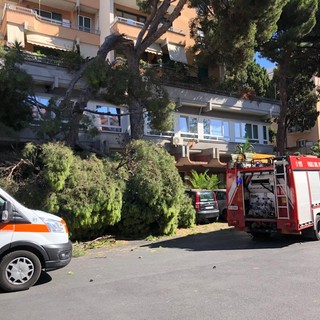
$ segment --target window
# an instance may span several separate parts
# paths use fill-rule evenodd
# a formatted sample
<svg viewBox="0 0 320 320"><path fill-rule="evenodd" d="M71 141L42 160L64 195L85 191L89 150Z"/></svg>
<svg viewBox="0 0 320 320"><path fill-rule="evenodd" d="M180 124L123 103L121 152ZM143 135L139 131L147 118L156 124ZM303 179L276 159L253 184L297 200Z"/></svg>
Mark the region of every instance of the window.
<svg viewBox="0 0 320 320"><path fill-rule="evenodd" d="M171 130L167 131L160 131L155 129L151 127L151 120L148 114L146 114L145 117L145 122L146 126L145 130L147 135L153 135L157 136L170 137L174 136L174 129L172 126Z"/></svg>
<svg viewBox="0 0 320 320"><path fill-rule="evenodd" d="M219 191L215 191L217 200L226 200L226 192Z"/></svg>
<svg viewBox="0 0 320 320"><path fill-rule="evenodd" d="M46 109L34 106L33 107L32 114L33 118L36 122L41 120L45 117L46 117L47 110ZM35 100L45 106L48 106L50 98L48 97L43 97L37 96Z"/></svg>
<svg viewBox="0 0 320 320"><path fill-rule="evenodd" d="M214 119L209 119L205 118L204 120L203 118L204 134L204 138L207 139L218 138L229 139L229 126L228 122L220 120Z"/></svg>
<svg viewBox="0 0 320 320"><path fill-rule="evenodd" d="M84 16L79 15L78 20L79 30L86 31L86 32L90 32L91 28L91 18Z"/></svg>
<svg viewBox="0 0 320 320"><path fill-rule="evenodd" d="M300 139L302 140L297 140L297 147L301 147L299 148L304 147L306 146L306 140L304 139Z"/></svg>
<svg viewBox="0 0 320 320"><path fill-rule="evenodd" d="M179 121L179 127L181 132L183 133L182 136L188 136L197 137L198 135L198 119L194 117L184 116L180 116Z"/></svg>
<svg viewBox="0 0 320 320"><path fill-rule="evenodd" d="M70 110L67 109L57 112L58 109L56 108L59 104L59 99L58 101L52 97L36 96L35 99L41 105L33 105L32 112L33 119L32 123L38 126L39 122L39 121L46 120L55 119L57 116L57 119L63 123L67 123L69 121L70 117Z"/></svg>
<svg viewBox="0 0 320 320"><path fill-rule="evenodd" d="M121 118L120 116L121 112L120 108L118 108L110 106L102 106L98 105L97 104L96 109L97 112L106 113L106 114L102 114L97 117L98 122L97 126L101 128L102 131L117 132L122 132L121 123ZM107 114L108 112L110 115Z"/></svg>
<svg viewBox="0 0 320 320"><path fill-rule="evenodd" d="M4 199L0 197L0 210L3 210L4 208L5 200Z"/></svg>
<svg viewBox="0 0 320 320"><path fill-rule="evenodd" d="M44 10L34 9L38 15L46 20L48 20L52 22L55 22L62 23L62 15L58 13L46 11Z"/></svg>
<svg viewBox="0 0 320 320"><path fill-rule="evenodd" d="M249 141L250 142L259 142L258 133L258 125L251 124L245 123L235 123L235 142L244 142L247 137Z"/></svg>
<svg viewBox="0 0 320 320"><path fill-rule="evenodd" d="M134 14L135 13L132 13L117 9L116 12L116 16L129 20L136 21L144 24L146 20L146 17Z"/></svg>
<svg viewBox="0 0 320 320"><path fill-rule="evenodd" d="M264 144L268 144L268 130L267 126L263 126L263 142Z"/></svg>

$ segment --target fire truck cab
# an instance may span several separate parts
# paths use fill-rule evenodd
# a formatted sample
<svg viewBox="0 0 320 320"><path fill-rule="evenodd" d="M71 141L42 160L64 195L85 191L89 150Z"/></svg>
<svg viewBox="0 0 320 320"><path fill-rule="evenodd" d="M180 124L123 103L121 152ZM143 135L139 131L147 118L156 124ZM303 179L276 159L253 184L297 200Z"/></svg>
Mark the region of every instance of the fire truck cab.
<svg viewBox="0 0 320 320"><path fill-rule="evenodd" d="M228 165L226 178L227 190L227 196L228 224L239 230L246 231L256 237L268 235L279 232L286 234L300 234L320 241L320 158L313 156L285 156L256 161L240 161L232 162Z"/></svg>

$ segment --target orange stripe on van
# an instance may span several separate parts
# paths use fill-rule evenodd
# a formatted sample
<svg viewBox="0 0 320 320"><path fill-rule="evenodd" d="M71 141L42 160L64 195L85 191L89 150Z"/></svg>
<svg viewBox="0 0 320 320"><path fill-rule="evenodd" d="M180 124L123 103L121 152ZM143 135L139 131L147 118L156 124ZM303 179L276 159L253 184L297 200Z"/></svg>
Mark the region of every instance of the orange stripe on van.
<svg viewBox="0 0 320 320"><path fill-rule="evenodd" d="M14 231L14 225L12 224L1 224L0 222L0 232L4 231L6 232L10 231Z"/></svg>
<svg viewBox="0 0 320 320"><path fill-rule="evenodd" d="M14 232L50 232L47 226L43 224L17 224L16 223Z"/></svg>

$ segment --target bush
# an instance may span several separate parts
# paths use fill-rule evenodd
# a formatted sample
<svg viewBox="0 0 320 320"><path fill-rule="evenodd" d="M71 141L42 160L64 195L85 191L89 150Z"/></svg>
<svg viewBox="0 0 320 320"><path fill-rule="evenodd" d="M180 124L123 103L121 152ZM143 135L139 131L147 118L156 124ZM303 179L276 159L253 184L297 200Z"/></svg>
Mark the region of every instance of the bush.
<svg viewBox="0 0 320 320"><path fill-rule="evenodd" d="M213 174L210 176L207 174L208 170L207 170L203 173L198 174L195 170L191 170L192 177L187 176L185 180L189 180L193 188L199 189L203 189L212 190L218 188L218 186L220 182L217 175Z"/></svg>
<svg viewBox="0 0 320 320"><path fill-rule="evenodd" d="M101 160L94 155L89 155L84 158L74 155L70 149L61 143L50 143L39 146L27 144L23 152L25 165L16 176L16 180L11 182L10 188L21 202L25 203L28 207L37 208L62 216L67 222L72 240L88 240L103 235L108 227L113 225L120 221L121 216L122 196L124 185L123 181L116 176L115 164L107 159ZM17 179L22 175L23 179Z"/></svg>
<svg viewBox="0 0 320 320"><path fill-rule="evenodd" d="M126 157L129 157L127 163L127 169L130 174L128 179L122 211L122 216L121 227L126 235L144 237L148 235L169 235L175 233L179 223L184 226L191 226L194 222L195 213L190 203L186 199L183 183L175 166L174 158L166 151L161 147L157 146L153 143L140 140L131 143L128 148Z"/></svg>
<svg viewBox="0 0 320 320"><path fill-rule="evenodd" d="M121 157L98 159L94 154L75 155L68 147L61 143L49 143L39 146L28 144L24 147L22 159L16 164L14 174L9 178L2 176L0 183L4 187L28 207L47 211L61 216L66 220L72 240L83 241L93 239L106 234L112 226L120 227L125 234L130 236L163 235L174 234L178 226L183 227L193 226L195 219L195 213L190 200L185 194L183 183L175 166L174 158L162 148L154 144L141 141L135 141L129 145L127 153Z"/></svg>

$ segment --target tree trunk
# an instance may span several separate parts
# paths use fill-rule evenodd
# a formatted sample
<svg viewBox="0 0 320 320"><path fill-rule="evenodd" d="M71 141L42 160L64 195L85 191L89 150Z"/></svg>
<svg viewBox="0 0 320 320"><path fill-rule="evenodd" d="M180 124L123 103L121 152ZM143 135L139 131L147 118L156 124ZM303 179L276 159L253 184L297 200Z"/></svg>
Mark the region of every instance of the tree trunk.
<svg viewBox="0 0 320 320"><path fill-rule="evenodd" d="M76 104L71 103L71 95L77 82L82 78L87 68L97 60L105 61L107 55L109 51L113 50L116 46L127 45L133 41L124 38L123 35L113 34L106 37L103 43L97 53L96 57L83 65L79 71L75 73L75 74L70 82L62 102L60 105L61 108L70 108L71 105L73 106L72 111L71 119L69 123L70 125L68 134L66 137L66 143L72 148L79 144L79 138L78 136L80 123L82 118L83 113L88 101L90 100L92 93L92 88L88 85L81 91L80 96Z"/></svg>
<svg viewBox="0 0 320 320"><path fill-rule="evenodd" d="M139 58L133 49L127 56L128 67L130 74L130 78L128 84L128 97L130 97L130 101L128 102L130 114L131 140L143 139L144 134L144 111L145 107L141 100L139 96L139 86L142 85L139 69Z"/></svg>
<svg viewBox="0 0 320 320"><path fill-rule="evenodd" d="M86 108L87 104L90 99L92 95L92 90L91 88L88 84L81 92L78 100L73 107L71 118L69 122L69 129L68 134L66 138L66 144L72 148L73 148L78 145L79 145L79 131L80 125L83 115L84 109Z"/></svg>
<svg viewBox="0 0 320 320"><path fill-rule="evenodd" d="M281 64L279 64L279 86L280 108L280 113L277 124L278 124L276 139L276 148L277 152L281 155L285 155L286 135L286 126L287 104L287 79L285 63Z"/></svg>

